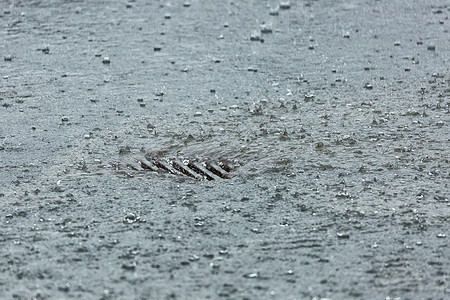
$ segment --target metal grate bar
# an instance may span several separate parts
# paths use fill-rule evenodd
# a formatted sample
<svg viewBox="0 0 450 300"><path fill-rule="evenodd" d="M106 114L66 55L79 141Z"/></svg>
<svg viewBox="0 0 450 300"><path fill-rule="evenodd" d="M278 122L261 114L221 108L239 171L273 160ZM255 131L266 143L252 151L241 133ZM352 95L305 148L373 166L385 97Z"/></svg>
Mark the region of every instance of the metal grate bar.
<svg viewBox="0 0 450 300"><path fill-rule="evenodd" d="M168 157L153 156L150 154L146 154L145 157L132 161L128 158L124 158L123 164L117 164L116 169L119 170L121 165L133 170L141 172L144 171L149 171L163 173L168 173L179 176L187 176L199 180L208 180L210 181L230 178L229 172L235 168L229 166L226 161L221 160L217 161L200 159L195 159L193 160L181 157L167 158Z"/></svg>
<svg viewBox="0 0 450 300"><path fill-rule="evenodd" d="M142 168L148 170L150 170L156 172L158 171L158 169L153 163L149 161L146 158L142 158L139 162Z"/></svg>
<svg viewBox="0 0 450 300"><path fill-rule="evenodd" d="M153 160L153 163L159 168L165 170L170 173L176 175L183 175L183 173L179 171L172 167L169 163L164 160Z"/></svg>
<svg viewBox="0 0 450 300"><path fill-rule="evenodd" d="M203 164L199 162L189 162L188 166L192 169L194 170L198 173L203 175L207 180L218 180L222 178L220 177L215 174L211 172L203 166Z"/></svg>
<svg viewBox="0 0 450 300"><path fill-rule="evenodd" d="M182 162L178 160L174 160L170 162L172 162L172 166L179 171L189 176L200 180L205 178L200 174L195 172L196 171L191 169Z"/></svg>
<svg viewBox="0 0 450 300"><path fill-rule="evenodd" d="M206 169L218 176L222 178L229 178L227 170L226 170L214 162L210 161L211 162L206 162Z"/></svg>

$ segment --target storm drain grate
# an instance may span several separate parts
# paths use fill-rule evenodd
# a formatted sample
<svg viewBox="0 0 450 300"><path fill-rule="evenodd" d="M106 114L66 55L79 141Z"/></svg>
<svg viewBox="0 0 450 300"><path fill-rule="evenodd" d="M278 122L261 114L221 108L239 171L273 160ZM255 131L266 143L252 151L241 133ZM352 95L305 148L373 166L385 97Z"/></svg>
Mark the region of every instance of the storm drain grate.
<svg viewBox="0 0 450 300"><path fill-rule="evenodd" d="M230 178L230 174L237 166L230 163L224 160L216 160L218 161L207 159L203 160L199 159L192 159L176 157L172 158L162 157L152 157L148 155L140 159L136 163L128 164L128 167L138 171L149 171L167 173L182 176L186 176L200 180L217 180Z"/></svg>

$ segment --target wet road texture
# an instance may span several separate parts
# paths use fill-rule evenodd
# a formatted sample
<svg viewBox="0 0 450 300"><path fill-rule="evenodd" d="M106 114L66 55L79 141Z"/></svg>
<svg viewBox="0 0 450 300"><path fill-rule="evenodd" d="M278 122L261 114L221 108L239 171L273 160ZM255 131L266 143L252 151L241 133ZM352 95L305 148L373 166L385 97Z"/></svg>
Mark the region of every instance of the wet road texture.
<svg viewBox="0 0 450 300"><path fill-rule="evenodd" d="M449 2L440 0L254 1L151 1L1 0L0 11L0 299L450 299L449 220L450 147Z"/></svg>

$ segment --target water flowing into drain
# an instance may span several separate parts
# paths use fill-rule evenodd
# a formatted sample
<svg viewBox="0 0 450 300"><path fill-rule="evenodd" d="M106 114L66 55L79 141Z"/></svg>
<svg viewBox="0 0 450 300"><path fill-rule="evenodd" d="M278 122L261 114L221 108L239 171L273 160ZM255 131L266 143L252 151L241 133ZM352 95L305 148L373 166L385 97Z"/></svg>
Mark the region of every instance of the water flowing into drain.
<svg viewBox="0 0 450 300"><path fill-rule="evenodd" d="M171 174L181 176L187 176L199 180L217 180L230 178L230 174L238 165L234 165L225 160L197 159L191 159L183 157L173 157L171 158L146 155L144 157L137 160L137 162L127 164L128 167L137 171L148 171Z"/></svg>

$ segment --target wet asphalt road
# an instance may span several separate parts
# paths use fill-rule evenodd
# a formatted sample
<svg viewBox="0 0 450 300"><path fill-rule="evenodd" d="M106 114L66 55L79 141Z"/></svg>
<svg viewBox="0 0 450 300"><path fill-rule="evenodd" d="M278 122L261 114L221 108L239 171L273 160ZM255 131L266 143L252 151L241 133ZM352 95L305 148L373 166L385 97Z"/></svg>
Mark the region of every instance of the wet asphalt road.
<svg viewBox="0 0 450 300"><path fill-rule="evenodd" d="M450 144L449 1L294 1L281 3L274 1L1 1L0 6L0 148L0 299L449 299ZM185 176L130 168L145 157L225 160L236 166L229 179L202 182Z"/></svg>

